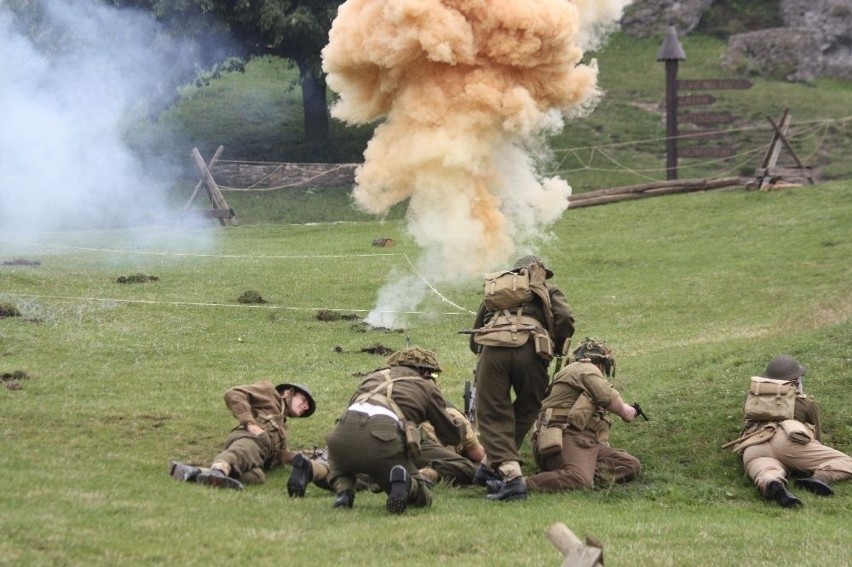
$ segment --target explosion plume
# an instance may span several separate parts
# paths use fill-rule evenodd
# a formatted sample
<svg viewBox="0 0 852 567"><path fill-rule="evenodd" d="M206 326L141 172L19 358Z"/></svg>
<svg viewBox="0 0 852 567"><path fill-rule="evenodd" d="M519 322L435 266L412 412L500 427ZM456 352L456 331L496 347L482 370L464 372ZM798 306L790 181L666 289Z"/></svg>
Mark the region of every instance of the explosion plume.
<svg viewBox="0 0 852 567"><path fill-rule="evenodd" d="M562 178L542 178L536 171L537 157L532 150L545 132L562 129L564 117L576 117L592 109L599 96L596 63L582 64L583 48L597 45L601 33L610 30L627 1L561 0L348 0L340 6L322 56L329 86L340 95L331 115L354 125L383 119L364 153L365 161L356 174L355 202L365 211L381 215L397 203L409 198L408 229L423 250L418 266L437 281L463 280L504 263L516 250L540 238L567 208L571 188Z"/></svg>

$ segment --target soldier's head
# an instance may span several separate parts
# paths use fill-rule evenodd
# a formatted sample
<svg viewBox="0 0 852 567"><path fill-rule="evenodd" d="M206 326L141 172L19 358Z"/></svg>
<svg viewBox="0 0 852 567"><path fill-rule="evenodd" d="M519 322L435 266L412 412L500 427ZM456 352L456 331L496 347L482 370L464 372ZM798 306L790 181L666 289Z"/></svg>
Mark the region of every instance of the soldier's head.
<svg viewBox="0 0 852 567"><path fill-rule="evenodd" d="M513 268L513 270L527 269L536 264L542 267L545 271L546 279L552 278L554 274L545 264L541 258L535 255L525 255L517 260Z"/></svg>
<svg viewBox="0 0 852 567"><path fill-rule="evenodd" d="M763 377L778 380L793 381L802 377L807 373L807 368L797 360L789 355L784 354L774 357L768 364L763 374Z"/></svg>
<svg viewBox="0 0 852 567"><path fill-rule="evenodd" d="M387 366L405 366L413 368L425 378L434 378L434 375L443 371L436 357L435 353L417 346L413 346L393 353L387 360Z"/></svg>
<svg viewBox="0 0 852 567"><path fill-rule="evenodd" d="M604 371L607 377L614 377L616 365L614 356L612 352L603 341L598 341L588 337L572 352L572 360L577 361L590 362L600 366Z"/></svg>
<svg viewBox="0 0 852 567"><path fill-rule="evenodd" d="M305 418L310 416L316 411L316 404L314 399L307 387L301 384L292 384L284 383L276 386L276 389L283 399L287 400L287 417L300 417Z"/></svg>

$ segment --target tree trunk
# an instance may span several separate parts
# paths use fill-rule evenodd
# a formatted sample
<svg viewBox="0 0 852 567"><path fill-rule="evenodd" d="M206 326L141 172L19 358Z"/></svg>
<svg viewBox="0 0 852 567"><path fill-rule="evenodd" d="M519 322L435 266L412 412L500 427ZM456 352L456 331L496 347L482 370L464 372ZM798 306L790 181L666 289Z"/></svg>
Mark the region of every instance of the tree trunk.
<svg viewBox="0 0 852 567"><path fill-rule="evenodd" d="M308 62L299 60L297 64L300 71L300 81L304 111L304 140L307 145L320 146L326 144L329 138L329 117L327 105L325 77Z"/></svg>

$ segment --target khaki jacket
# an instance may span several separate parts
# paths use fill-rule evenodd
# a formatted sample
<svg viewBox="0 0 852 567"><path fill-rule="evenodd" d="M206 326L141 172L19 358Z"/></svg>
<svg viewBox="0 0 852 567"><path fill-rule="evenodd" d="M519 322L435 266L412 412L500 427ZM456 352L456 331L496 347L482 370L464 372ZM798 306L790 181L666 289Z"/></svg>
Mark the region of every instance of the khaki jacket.
<svg viewBox="0 0 852 567"><path fill-rule="evenodd" d="M268 433L274 444L277 452L282 456L282 461L286 460L288 440L288 429L286 423L286 404L273 384L269 381L262 381L256 384L237 386L227 391L224 396L226 405L232 414L237 419L240 428L244 428L253 423L261 427Z"/></svg>

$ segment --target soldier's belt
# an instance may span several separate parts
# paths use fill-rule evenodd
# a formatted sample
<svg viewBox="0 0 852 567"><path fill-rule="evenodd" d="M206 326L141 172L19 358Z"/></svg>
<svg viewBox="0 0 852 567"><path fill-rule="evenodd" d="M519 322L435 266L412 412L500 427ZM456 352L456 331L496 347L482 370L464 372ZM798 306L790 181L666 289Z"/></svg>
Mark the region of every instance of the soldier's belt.
<svg viewBox="0 0 852 567"><path fill-rule="evenodd" d="M353 411L373 417L374 416L381 415L393 418L395 421L399 422L400 420L398 416L391 410L387 408L366 402L357 402L348 407L348 411Z"/></svg>

